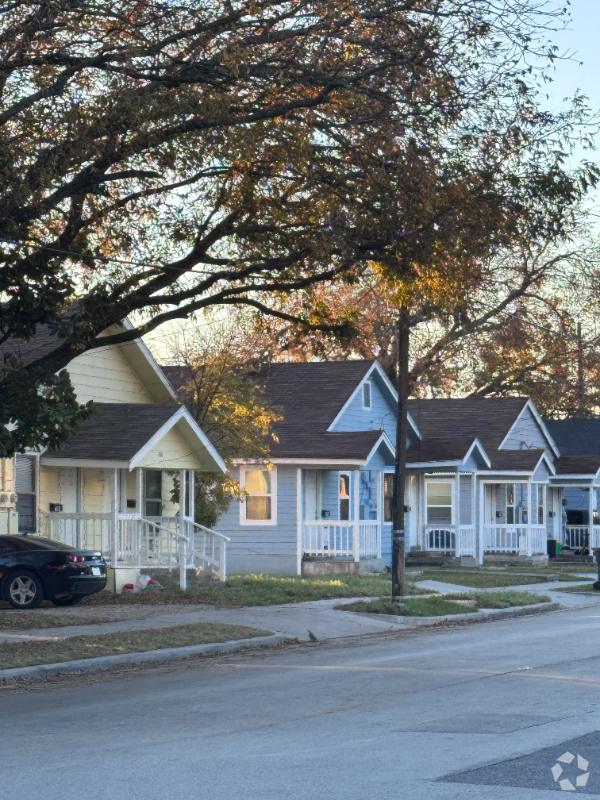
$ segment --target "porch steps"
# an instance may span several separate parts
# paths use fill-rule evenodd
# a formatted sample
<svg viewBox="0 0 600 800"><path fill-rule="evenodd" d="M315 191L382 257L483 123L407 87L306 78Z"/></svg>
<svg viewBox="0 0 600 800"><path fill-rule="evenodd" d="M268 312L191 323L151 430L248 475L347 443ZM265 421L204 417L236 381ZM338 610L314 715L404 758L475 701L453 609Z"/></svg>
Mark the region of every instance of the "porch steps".
<svg viewBox="0 0 600 800"><path fill-rule="evenodd" d="M596 564L594 557L590 555L580 555L564 553L564 551L549 560L549 564L556 563L560 563L564 564L571 563Z"/></svg>

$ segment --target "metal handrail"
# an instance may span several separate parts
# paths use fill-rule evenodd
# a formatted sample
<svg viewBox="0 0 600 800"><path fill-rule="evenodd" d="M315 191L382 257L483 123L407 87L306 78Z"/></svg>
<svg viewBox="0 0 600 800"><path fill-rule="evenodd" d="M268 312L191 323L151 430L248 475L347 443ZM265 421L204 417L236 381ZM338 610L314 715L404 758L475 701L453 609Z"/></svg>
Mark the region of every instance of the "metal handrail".
<svg viewBox="0 0 600 800"><path fill-rule="evenodd" d="M220 533L206 527L196 522L192 518L183 517L184 521L191 524L195 528L199 529L208 534L222 539L228 542L232 540L228 537Z"/></svg>

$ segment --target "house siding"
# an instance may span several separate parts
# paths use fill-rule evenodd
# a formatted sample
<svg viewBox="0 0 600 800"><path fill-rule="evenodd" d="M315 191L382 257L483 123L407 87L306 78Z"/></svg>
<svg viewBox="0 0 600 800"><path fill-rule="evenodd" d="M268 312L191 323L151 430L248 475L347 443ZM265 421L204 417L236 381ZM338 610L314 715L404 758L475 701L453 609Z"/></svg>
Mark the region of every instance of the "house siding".
<svg viewBox="0 0 600 800"><path fill-rule="evenodd" d="M459 487L458 496L459 500L458 519L459 524L466 525L470 525L474 524L472 510L472 482L471 475L459 475Z"/></svg>
<svg viewBox="0 0 600 800"><path fill-rule="evenodd" d="M502 446L501 450L516 450L534 448L549 448L549 443L540 428L531 410L527 407L521 415L515 422L509 432ZM553 457L552 453L549 450L549 456Z"/></svg>
<svg viewBox="0 0 600 800"><path fill-rule="evenodd" d="M371 382L372 392L372 404L370 409L362 409L362 390L358 392L331 430L341 432L348 432L372 430L383 430L394 444L396 433L396 413L394 408L390 405L377 385L376 380L372 378Z"/></svg>
<svg viewBox="0 0 600 800"><path fill-rule="evenodd" d="M176 470L200 468L200 462L197 456L192 452L193 446L182 437L174 427L167 431L157 444L141 459L140 466L151 469L172 469Z"/></svg>
<svg viewBox="0 0 600 800"><path fill-rule="evenodd" d="M85 403L91 400L105 402L153 403L154 399L138 375L117 347L112 346L87 352L70 361L68 372L80 403Z"/></svg>
<svg viewBox="0 0 600 800"><path fill-rule="evenodd" d="M269 574L292 575L297 573L297 467L277 466L277 525L240 525L240 501L234 500L230 505L228 511L219 518L216 528L221 533L231 538L227 550L228 573L233 574L247 574L264 572ZM239 466L231 470L234 477L239 480Z"/></svg>

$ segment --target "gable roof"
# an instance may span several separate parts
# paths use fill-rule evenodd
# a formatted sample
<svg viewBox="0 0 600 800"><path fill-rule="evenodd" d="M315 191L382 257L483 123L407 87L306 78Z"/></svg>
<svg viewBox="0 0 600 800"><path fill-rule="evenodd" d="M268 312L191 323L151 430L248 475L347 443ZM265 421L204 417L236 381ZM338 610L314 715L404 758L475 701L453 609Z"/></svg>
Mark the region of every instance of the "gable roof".
<svg viewBox="0 0 600 800"><path fill-rule="evenodd" d="M142 457L172 428L180 422L186 427L186 440L190 445L190 456L195 456L205 470L225 470L224 463L201 429L183 406L175 404L100 403L94 403L95 413L88 419L83 421L64 446L58 450L46 450L42 456L42 463L58 465L62 462L71 464L75 462L108 462L132 469L140 464ZM173 468L170 464L164 468Z"/></svg>
<svg viewBox="0 0 600 800"><path fill-rule="evenodd" d="M492 459L511 428L529 401L527 397L500 397L502 398L419 399L409 400L408 409L425 440L445 439L459 437L478 437L489 455Z"/></svg>
<svg viewBox="0 0 600 800"><path fill-rule="evenodd" d="M144 343L141 339L137 339L118 346L121 353L136 371L152 397L158 402L177 400L177 395L167 378ZM38 324L35 335L30 340L11 338L0 344L0 365L12 356L26 366L57 349L64 342L51 329L49 325ZM113 326L104 332L116 333L120 327L131 330L134 326L126 319L118 326ZM92 353L102 347L85 352Z"/></svg>
<svg viewBox="0 0 600 800"><path fill-rule="evenodd" d="M559 420L544 419L545 424L557 445L562 456L600 456L600 418L570 418Z"/></svg>
<svg viewBox="0 0 600 800"><path fill-rule="evenodd" d="M547 457L545 448L531 448L533 449L515 450L499 450L491 455L492 471L511 472L524 472L531 473L535 472L541 461L545 461L550 472L554 474L555 469L551 461Z"/></svg>
<svg viewBox="0 0 600 800"><path fill-rule="evenodd" d="M490 459L478 438L471 436L457 436L455 437L435 439L412 442L407 449L407 462L412 464L444 462L444 463L460 465L466 463L470 455L477 453L480 462L490 468Z"/></svg>

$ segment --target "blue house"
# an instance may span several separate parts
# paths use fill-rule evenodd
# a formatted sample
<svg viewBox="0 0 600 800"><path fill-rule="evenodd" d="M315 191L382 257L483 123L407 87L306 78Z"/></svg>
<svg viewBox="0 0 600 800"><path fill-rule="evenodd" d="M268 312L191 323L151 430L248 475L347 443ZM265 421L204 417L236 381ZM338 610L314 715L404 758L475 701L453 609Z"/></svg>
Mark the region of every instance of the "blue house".
<svg viewBox="0 0 600 800"><path fill-rule="evenodd" d="M397 399L396 391L381 366L373 361L278 363L264 368L258 377L268 404L282 408L283 419L273 426L277 441L272 445L269 463L236 462L233 472L247 495L240 501L235 501L217 523L218 531L229 537L228 562L230 572L265 572L273 574L297 574L310 572L312 560L337 559L359 562L365 570L381 570L385 560L389 560L391 535L391 503ZM409 435L415 440L420 435L413 424Z"/></svg>

